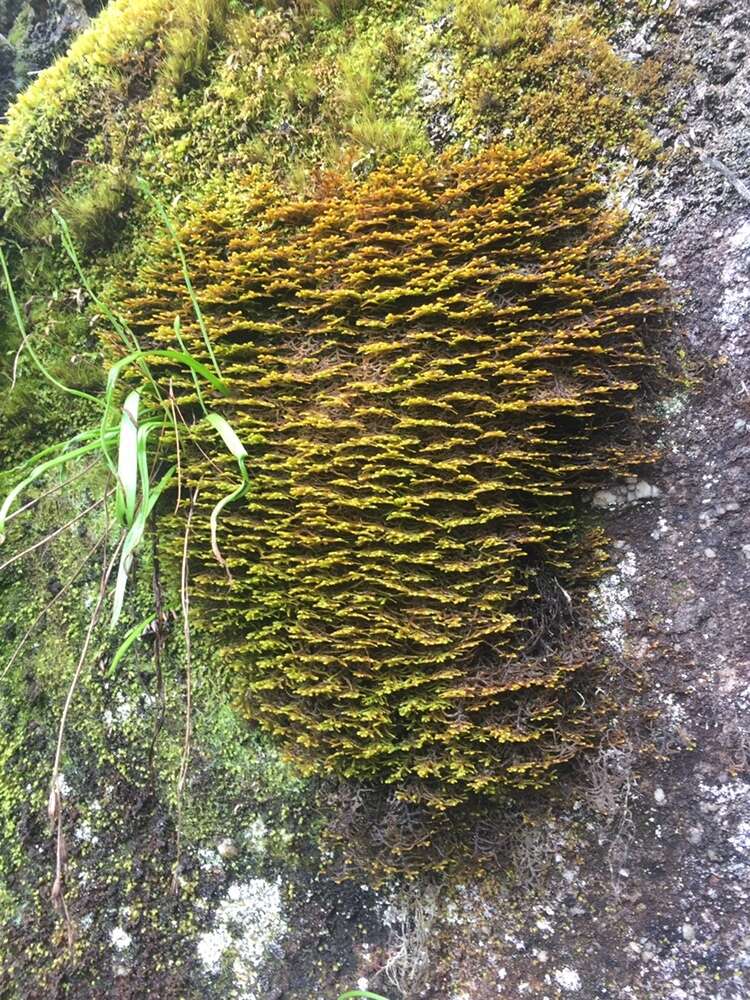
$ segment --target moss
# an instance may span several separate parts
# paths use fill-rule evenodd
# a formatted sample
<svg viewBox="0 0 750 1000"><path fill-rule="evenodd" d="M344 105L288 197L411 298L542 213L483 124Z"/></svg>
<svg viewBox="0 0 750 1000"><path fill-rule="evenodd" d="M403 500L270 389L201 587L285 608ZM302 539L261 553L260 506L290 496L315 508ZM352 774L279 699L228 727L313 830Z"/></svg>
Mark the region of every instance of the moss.
<svg viewBox="0 0 750 1000"><path fill-rule="evenodd" d="M477 51L485 51L497 56L504 55L524 38L529 28L527 11L518 4L501 2L497 0L457 0L454 10L454 22L457 29Z"/></svg>
<svg viewBox="0 0 750 1000"><path fill-rule="evenodd" d="M364 5L364 0L300 0L299 9L303 15L311 16L324 22L336 21L361 9Z"/></svg>
<svg viewBox="0 0 750 1000"><path fill-rule="evenodd" d="M76 244L84 255L105 251L113 245L125 224L128 210L134 196L135 182L131 175L116 169L99 168L84 175L81 185L71 185L57 195L55 207L66 221ZM52 233L57 230L50 218L43 227Z"/></svg>
<svg viewBox="0 0 750 1000"><path fill-rule="evenodd" d="M599 7L594 3L574 8L533 0L508 5L497 0L463 0L455 6L430 0L415 5L393 0L367 4L266 4L252 11L224 0L115 0L57 64L40 75L13 108L0 140L0 199L17 235L31 241L44 228L55 189L77 196L96 191L105 173L121 178L144 172L160 194L168 199L210 184L217 175L240 174L256 162L264 162L282 179L293 174L292 187L301 188L324 166L341 165L365 171L381 161L428 149L428 138L440 148L450 141L485 142L488 137L566 147L593 157L631 142L645 155L654 149L644 124L646 104L653 97L658 73L651 64L635 67L619 59L608 44Z"/></svg>
<svg viewBox="0 0 750 1000"><path fill-rule="evenodd" d="M112 675L107 666L117 639L99 631L75 699L65 739L63 824L68 856L65 881L66 901L76 931L73 951L67 950L63 925L48 902L55 858L46 818L46 803L60 712L99 583L100 553L90 561L56 606L38 622L22 654L5 670L16 643L81 564L104 525L100 516L21 563L0 572L0 956L0 994L9 1000L51 996L94 997L113 994L125 985L115 969L110 933L115 926L125 929L134 943L119 963L127 967L129 996L210 996L211 983L197 960L196 937L209 923L220 889L247 871L274 879L280 870L295 868L289 853L311 854L300 781L290 776L275 754L228 712L209 648L195 636L193 652L195 693L192 763L184 802L179 896L170 890L176 857L176 783L184 734L185 690L180 630L164 628L160 658L154 656L153 639L139 641L125 668ZM34 541L82 508L88 494L102 491L99 475L88 475L75 490L47 500L36 509L33 530L21 519L13 522L9 548ZM128 606L133 620L141 619L152 605L155 565L146 553ZM235 837L243 852L228 871L204 860L226 836ZM262 852L251 850L243 834L261 820L269 832ZM175 599L165 580L163 596L167 606Z"/></svg>
<svg viewBox="0 0 750 1000"><path fill-rule="evenodd" d="M563 153L534 155L497 148L463 164L414 160L374 173L362 186L333 177L309 201L284 205L267 183L249 187L241 223L215 204L196 210L183 238L191 248L191 266L233 400L232 422L252 451L253 488L246 506L227 515L223 538L233 583L212 567L203 516L195 533L196 580L206 610L201 626L219 635L243 712L279 740L303 770L394 783L401 797L446 809L473 793L544 784L592 738L591 722L575 706L574 687L591 664L546 645L535 653L536 634L546 613L542 579L569 589L595 570L574 545L576 492L643 459L624 437L641 369L649 360L640 336L648 318L661 313L659 282L649 274L649 258L614 249L621 222L601 210L602 191ZM182 306L179 274L167 259L142 275L127 304L133 328L143 341L170 341L169 316ZM200 490L204 516L232 479L204 478L202 463L184 473Z"/></svg>
<svg viewBox="0 0 750 1000"><path fill-rule="evenodd" d="M81 149L87 138L142 88L154 86L160 71L168 84L174 88L203 65L209 47L227 8L222 0L172 0L167 4L154 0L115 0L97 18L93 27L76 39L68 54L40 74L32 87L22 93L10 110L0 146L0 197L8 223L30 200L42 182L60 172ZM186 44L189 34L193 44Z"/></svg>
<svg viewBox="0 0 750 1000"><path fill-rule="evenodd" d="M457 6L453 26L455 113L460 130L497 134L520 143L528 142L561 146L592 158L615 152L625 143L643 157L652 156L656 148L644 121L643 102L654 102L658 95L658 66L652 61L638 68L622 60L612 49L596 18L588 9L568 11L565 6L528 1L512 6L485 0L478 6L495 27L476 30L477 15L460 17L461 8ZM488 44L481 41L496 38Z"/></svg>
<svg viewBox="0 0 750 1000"><path fill-rule="evenodd" d="M223 38L230 9L229 0L184 0L174 5L172 20L167 29L164 58L160 71L161 78L171 87L178 90L201 73L206 66L211 48Z"/></svg>

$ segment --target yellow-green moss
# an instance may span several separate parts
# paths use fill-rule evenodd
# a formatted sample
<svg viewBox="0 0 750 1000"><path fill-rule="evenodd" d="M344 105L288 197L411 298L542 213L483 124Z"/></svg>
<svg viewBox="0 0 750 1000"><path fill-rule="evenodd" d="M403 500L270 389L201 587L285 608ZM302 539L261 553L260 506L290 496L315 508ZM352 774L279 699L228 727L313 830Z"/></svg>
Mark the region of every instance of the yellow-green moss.
<svg viewBox="0 0 750 1000"><path fill-rule="evenodd" d="M227 8L224 0L113 0L98 17L93 26L76 40L67 54L41 73L33 85L21 94L10 110L0 144L0 200L7 220L29 203L42 182L64 169L95 131L106 132L108 123L138 97L138 89L151 87L159 70L170 87L178 87L188 75L195 74L204 64L210 44L223 26Z"/></svg>
<svg viewBox="0 0 750 1000"><path fill-rule="evenodd" d="M197 591L205 604L201 626L220 635L242 711L276 738L303 770L396 783L401 797L445 808L473 793L543 784L590 739L595 724L573 692L589 662L556 647L554 631L545 637L545 592L570 589L596 565L576 541L576 497L582 488L630 467L643 456L624 437L641 369L650 358L640 339L650 317L661 313L659 281L650 274L648 256L615 249L621 221L601 208L602 190L564 153L529 154L499 147L463 163L408 160L359 184L333 177L308 202L284 203L278 190L259 182L247 190L243 218L217 204L195 209L182 235L232 401L231 421L251 451L250 498L225 514L221 536L233 582L211 561L206 515L231 482L230 459L209 471L202 460L183 473L202 492L194 543ZM170 255L142 274L127 304L133 328L143 343L170 341L174 311L184 309L180 275ZM183 313L184 330L201 351L189 313ZM182 384L182 404L191 404L191 383Z"/></svg>
<svg viewBox="0 0 750 1000"><path fill-rule="evenodd" d="M497 0L458 0L452 22L454 109L460 132L488 134L519 142L562 146L578 154L596 158L625 146L643 156L653 155L655 147L645 121L644 106L654 102L658 93L659 67L654 61L638 67L622 59L612 48L598 18L586 5L569 5L533 0L511 5Z"/></svg>
<svg viewBox="0 0 750 1000"><path fill-rule="evenodd" d="M294 173L294 188L325 166L356 164L359 171L370 169L380 160L428 150L428 136L440 147L450 140L482 144L490 137L562 146L593 157L629 144L646 153L653 147L645 125L645 106L654 93L657 69L649 64L636 67L619 58L608 43L598 4L562 5L533 0L510 4L495 0L353 3L268 4L252 11L224 0L114 0L75 43L69 54L39 76L13 107L0 135L0 199L7 219L23 232L28 214L43 214L54 189L86 188L86 174L106 169L124 176L142 172L169 198L204 185L213 175L245 172L253 162L264 161L282 178Z"/></svg>

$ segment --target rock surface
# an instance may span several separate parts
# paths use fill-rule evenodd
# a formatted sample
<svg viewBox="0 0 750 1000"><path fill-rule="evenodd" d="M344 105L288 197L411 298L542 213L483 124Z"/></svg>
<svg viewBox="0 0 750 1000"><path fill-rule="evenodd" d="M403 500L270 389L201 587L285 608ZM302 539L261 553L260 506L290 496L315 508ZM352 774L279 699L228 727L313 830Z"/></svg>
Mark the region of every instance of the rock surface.
<svg viewBox="0 0 750 1000"><path fill-rule="evenodd" d="M683 365L669 397L654 404L660 461L633 484L615 483L594 500L613 541L611 572L601 583L594 603L615 669L630 682L650 722L647 753L619 733L577 778L578 799L561 802L514 842L515 881L499 866L456 885L358 886L317 878L305 808L288 788L278 799L268 786L279 779L271 761L262 782L239 768L221 773L227 810L219 836L179 872L200 905L170 904L169 918L190 946L171 959L195 970L184 995L251 1000L333 998L348 983L409 1000L552 1000L745 1000L750 994L750 531L750 198L750 29L743 0L667 0L656 13L636 13L618 29L617 48L636 65L649 56L664 59L667 81L663 112L653 126L662 151L656 167L631 160L619 191L631 215L631 234L656 248L677 307L671 348ZM166 810L153 798L113 792L134 721L158 697L142 677L126 699L105 703L111 748L111 781L74 817L75 843L97 859L90 820L108 808L133 832L127 849L138 860L128 878L134 882L171 863L174 832ZM53 57L96 10L74 1L63 3L0 6L0 78L6 95ZM144 916L103 897L84 930L101 922L101 983L86 996L183 996L139 978L139 940L161 941ZM50 849L39 820L31 811L22 820L36 859ZM207 796L215 779L209 752L197 762L196 797ZM11 958L0 941L0 996L21 1000L2 968ZM63 965L53 968L50 996L70 996ZM279 862L289 843L312 860L307 868ZM437 141L451 134L452 123L439 108L433 121ZM28 698L36 706L46 697L29 675ZM52 919L42 933L55 938Z"/></svg>

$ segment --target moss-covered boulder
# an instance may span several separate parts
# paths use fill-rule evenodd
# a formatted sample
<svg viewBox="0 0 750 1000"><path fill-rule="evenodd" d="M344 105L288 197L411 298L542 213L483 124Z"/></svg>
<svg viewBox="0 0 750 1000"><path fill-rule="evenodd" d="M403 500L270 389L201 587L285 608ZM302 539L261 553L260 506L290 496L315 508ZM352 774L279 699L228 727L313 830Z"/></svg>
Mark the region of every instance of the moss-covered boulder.
<svg viewBox="0 0 750 1000"><path fill-rule="evenodd" d="M586 624L586 589L600 568L602 538L581 500L602 477L631 470L640 458L636 405L660 298L647 257L621 248L621 225L599 185L627 148L647 157L654 149L646 119L657 73L622 60L610 43L613 4L488 0L114 0L46 71L24 41L44 7L55 17L65 5L0 4L9 39L5 63L27 87L0 129L0 208L4 246L31 341L54 380L97 395L118 349L88 288L130 317L144 347L171 340L175 313L193 351L203 352L179 268L155 207L138 194L142 176L175 221L230 397L210 402L230 419L250 452L251 491L222 511L217 542L231 580L211 550L210 511L237 483L234 461L193 419L202 412L182 371L159 369L186 418L179 484L198 492L189 550L192 660L170 613L180 608L179 575L164 557L178 549L188 507L163 505L134 570L119 634L97 630L71 706L61 759L65 785L60 816L66 920L50 904L57 854L45 810L60 718L97 591L102 520L84 513L103 493L106 469L76 469L62 489L11 523L7 545L33 549L0 569L0 996L15 997L229 997L252 988L260 995L334 996L371 971L387 929L361 877L341 890L320 869L346 855L380 870L448 867L459 854L507 857L485 833L511 827L505 792L524 803L596 737L606 705L590 699L601 661ZM8 310L0 319L0 478L9 488L17 460L90 424L97 409L59 392L34 366ZM284 911L272 941L243 965L231 894L261 881ZM52 208L66 219L82 261L83 276L62 250ZM112 655L129 628L136 641L114 671ZM324 827L339 837L336 858L318 842ZM276 755L278 746L315 780L305 781ZM207 961L206 936L226 947ZM67 5L94 18L98 2ZM452 806L468 802L466 826Z"/></svg>

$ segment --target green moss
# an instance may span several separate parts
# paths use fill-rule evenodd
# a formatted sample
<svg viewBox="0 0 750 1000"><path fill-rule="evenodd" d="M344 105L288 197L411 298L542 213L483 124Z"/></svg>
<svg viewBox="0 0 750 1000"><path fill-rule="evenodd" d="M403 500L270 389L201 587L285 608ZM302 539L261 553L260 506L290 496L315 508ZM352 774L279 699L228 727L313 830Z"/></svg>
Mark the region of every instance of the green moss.
<svg viewBox="0 0 750 1000"><path fill-rule="evenodd" d="M134 196L135 184L133 177L116 169L109 169L102 167L84 174L81 184L68 186L56 199L55 207L66 221L76 244L85 255L103 252L115 243L126 221L127 212ZM49 219L44 227L50 234L56 232L56 225Z"/></svg>
<svg viewBox="0 0 750 1000"><path fill-rule="evenodd" d="M557 144L593 157L631 142L645 155L654 148L644 126L644 102L653 99L657 71L650 64L638 68L621 61L609 46L597 3L575 8L531 0L510 4L494 0L462 0L457 4L383 2L364 4L263 5L252 11L224 0L116 0L53 68L42 73L11 111L0 141L0 199L18 234L32 240L46 225L51 195L57 188L70 195L74 214L77 200L92 197L91 215L97 216L104 176L125 178L142 172L167 199L202 188L218 175L239 174L261 161L281 179L291 176L293 188L304 187L322 166L341 165L370 169L377 162L428 149L428 134L440 145L453 141L481 143L494 134L523 143Z"/></svg>
<svg viewBox="0 0 750 1000"><path fill-rule="evenodd" d="M0 970L0 991L9 999L53 996L64 973L71 998L89 989L106 996L117 990L110 935L114 926L124 927L135 941L130 956L139 968L130 978L136 992L197 998L211 994L196 955L196 935L209 925L218 884L227 874L200 861L226 836L235 838L243 851L231 871L275 876L280 869L294 867L289 853L310 854L300 780L292 777L274 754L227 709L210 648L196 636L193 645L194 699L191 769L182 807L181 892L176 897L170 890L176 859L176 786L184 738L185 710L184 649L179 628L165 634L160 660L154 659L152 639L139 642L124 668L110 677L107 666L117 639L104 630L98 631L73 704L64 745L63 829L68 853L65 882L66 902L77 932L72 954L67 950L63 925L48 902L55 861L46 815L51 766L61 709L99 584L101 550L52 610L41 619L9 671L4 670L16 645L55 593L78 570L104 524L101 515L2 573L0 592ZM14 522L2 555L40 538L76 512L103 487L98 473L36 508L33 530L21 518ZM154 562L145 554L127 612L136 621L153 606ZM255 850L243 833L262 826L268 831L262 850ZM171 606L175 596L164 580L164 605Z"/></svg>
<svg viewBox="0 0 750 1000"><path fill-rule="evenodd" d="M169 86L178 90L199 76L206 67L212 47L223 38L230 9L229 0L182 0L174 5L172 20L169 24L164 47L164 58L160 70L160 77Z"/></svg>
<svg viewBox="0 0 750 1000"><path fill-rule="evenodd" d="M581 713L572 692L591 660L571 658L550 633L538 654L533 640L546 616L545 586L572 589L597 570L576 545L576 493L643 459L624 443L640 371L650 358L640 336L648 318L660 314L660 282L649 274L649 258L614 249L621 222L601 210L602 191L562 152L534 155L498 148L461 164L415 160L374 172L362 185L330 177L308 202L284 204L278 191L258 179L247 187L245 209L195 206L183 236L190 249L191 268L232 396L231 422L251 451L251 498L226 516L223 537L232 583L211 560L206 517L233 479L206 475L203 460L184 475L201 493L194 549L204 628L219 635L242 711L279 741L304 771L393 783L401 798L447 809L472 794L543 785L591 739L596 720ZM144 340L172 343L165 317L182 308L185 336L201 351L170 255L141 274L126 304L134 331ZM193 387L175 375L184 408L194 404Z"/></svg>

